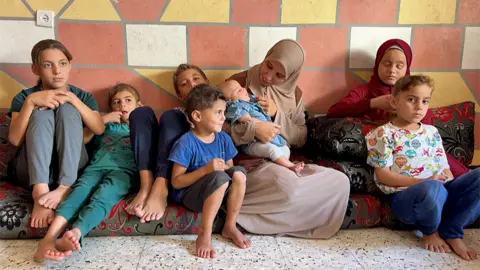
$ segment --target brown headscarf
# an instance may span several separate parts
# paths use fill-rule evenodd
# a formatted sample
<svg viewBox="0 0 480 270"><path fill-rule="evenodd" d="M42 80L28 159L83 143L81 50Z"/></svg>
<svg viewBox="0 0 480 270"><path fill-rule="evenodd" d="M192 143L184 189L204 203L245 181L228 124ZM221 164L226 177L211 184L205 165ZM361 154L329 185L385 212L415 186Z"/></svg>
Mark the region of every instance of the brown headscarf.
<svg viewBox="0 0 480 270"><path fill-rule="evenodd" d="M295 92L299 77L305 61L305 54L304 50L300 44L293 40L285 39L276 43L267 53L264 61L271 60L278 61L284 67L286 74L285 80L282 84L269 86L265 87L260 84L260 71L263 63L257 64L248 70L247 75L246 88L250 89L255 96L266 96L273 99L278 108L288 113L296 109L297 102L295 96Z"/></svg>

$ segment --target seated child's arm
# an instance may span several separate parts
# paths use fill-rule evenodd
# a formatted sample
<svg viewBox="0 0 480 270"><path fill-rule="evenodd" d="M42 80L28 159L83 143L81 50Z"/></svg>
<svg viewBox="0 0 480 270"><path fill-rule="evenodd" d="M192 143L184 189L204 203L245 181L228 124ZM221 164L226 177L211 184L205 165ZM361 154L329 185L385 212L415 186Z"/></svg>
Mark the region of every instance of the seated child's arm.
<svg viewBox="0 0 480 270"><path fill-rule="evenodd" d="M453 179L454 177L452 171L450 169L446 169L443 171L444 173L448 178L449 179Z"/></svg>
<svg viewBox="0 0 480 270"><path fill-rule="evenodd" d="M185 188L193 184L202 178L213 172L218 171L224 171L226 166L223 159L214 159L206 165L196 170L186 174L187 168L177 163L174 163L172 174L172 186L177 189Z"/></svg>
<svg viewBox="0 0 480 270"><path fill-rule="evenodd" d="M121 112L111 112L107 114L106 114L101 117L104 124L111 123L121 123ZM83 131L84 136L84 144L88 144L93 138L95 134L88 128L86 126Z"/></svg>
<svg viewBox="0 0 480 270"><path fill-rule="evenodd" d="M19 112L12 112L12 116L9 131L8 137L8 141L13 145L18 147L24 141L26 130L27 129L30 117L35 107L35 105L27 100L24 104Z"/></svg>
<svg viewBox="0 0 480 270"><path fill-rule="evenodd" d="M389 167L387 168L377 168L379 167L375 168L375 173L379 181L388 186L397 187L406 187L411 186L423 180L423 179L406 176L400 174L395 172L392 172Z"/></svg>

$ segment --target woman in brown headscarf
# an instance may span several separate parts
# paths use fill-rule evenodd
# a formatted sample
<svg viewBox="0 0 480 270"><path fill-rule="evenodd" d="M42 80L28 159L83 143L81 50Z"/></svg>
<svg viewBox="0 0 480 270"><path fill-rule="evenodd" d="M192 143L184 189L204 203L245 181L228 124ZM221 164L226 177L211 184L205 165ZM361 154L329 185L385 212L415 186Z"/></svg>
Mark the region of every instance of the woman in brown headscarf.
<svg viewBox="0 0 480 270"><path fill-rule="evenodd" d="M284 234L307 238L329 238L339 230L345 216L349 195L349 181L345 175L332 169L310 164L305 165L305 169L300 176L288 169L271 162L264 162L263 164L249 171L247 178L247 188L243 205L237 222L244 228L250 232L260 234ZM246 71L233 75L230 79L236 80L258 98L258 102L274 120L272 124L267 122L239 124L232 128L232 135L237 144L240 142L247 143L257 140L264 143L270 142L276 134L281 134L291 147L302 147L305 143L307 134L302 96L297 84L305 59L304 51L300 44L292 40L282 40L273 46L268 52L263 62Z"/></svg>

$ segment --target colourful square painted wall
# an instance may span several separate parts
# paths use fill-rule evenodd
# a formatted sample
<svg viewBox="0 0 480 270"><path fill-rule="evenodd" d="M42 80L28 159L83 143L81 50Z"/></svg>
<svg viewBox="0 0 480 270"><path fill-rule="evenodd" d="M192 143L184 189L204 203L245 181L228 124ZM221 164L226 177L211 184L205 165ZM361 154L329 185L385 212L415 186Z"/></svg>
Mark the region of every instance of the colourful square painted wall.
<svg viewBox="0 0 480 270"><path fill-rule="evenodd" d="M478 103L480 98L480 1L476 0L169 0L0 0L0 109L9 108L12 98L22 89L34 84L36 79L30 71L30 50L37 41L47 38L55 38L63 42L74 55L71 83L95 94L102 109L106 110L106 90L117 82L129 83L140 89L145 104L160 112L179 105L172 86L172 73L177 65L184 62L194 63L206 70L213 84L219 82L231 74L245 69L260 62L271 45L283 38L296 39L306 48L308 58L300 83L308 109L316 113L325 113L330 106L347 94L352 87L367 80L370 76L376 50L383 41L390 38L402 38L412 46L414 52L413 73L426 73L436 78L437 88L433 102L434 108L468 100ZM37 9L51 10L55 11L55 28L36 27L34 15ZM480 164L480 106L477 105L477 148L476 163Z"/></svg>

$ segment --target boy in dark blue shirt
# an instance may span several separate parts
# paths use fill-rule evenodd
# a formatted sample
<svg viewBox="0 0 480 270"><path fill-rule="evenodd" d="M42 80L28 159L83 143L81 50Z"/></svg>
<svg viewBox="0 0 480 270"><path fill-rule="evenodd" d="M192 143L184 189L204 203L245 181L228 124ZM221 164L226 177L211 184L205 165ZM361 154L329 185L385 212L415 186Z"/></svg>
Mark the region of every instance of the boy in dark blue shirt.
<svg viewBox="0 0 480 270"><path fill-rule="evenodd" d="M216 257L211 241L212 228L215 217L228 190L227 211L226 222L222 231L222 236L233 241L239 248L247 248L251 246L250 240L237 229L236 222L244 197L246 186L246 172L244 168L233 165L233 159L238 153L229 135L222 131L222 127L225 120L226 99L219 89L213 86L202 84L192 89L187 98L186 111L188 117L195 127L179 139L173 147L169 158L174 164L172 174L173 196L175 201L182 204L187 208L196 212L202 212L202 219L196 242L196 255L203 258L212 258Z"/></svg>

